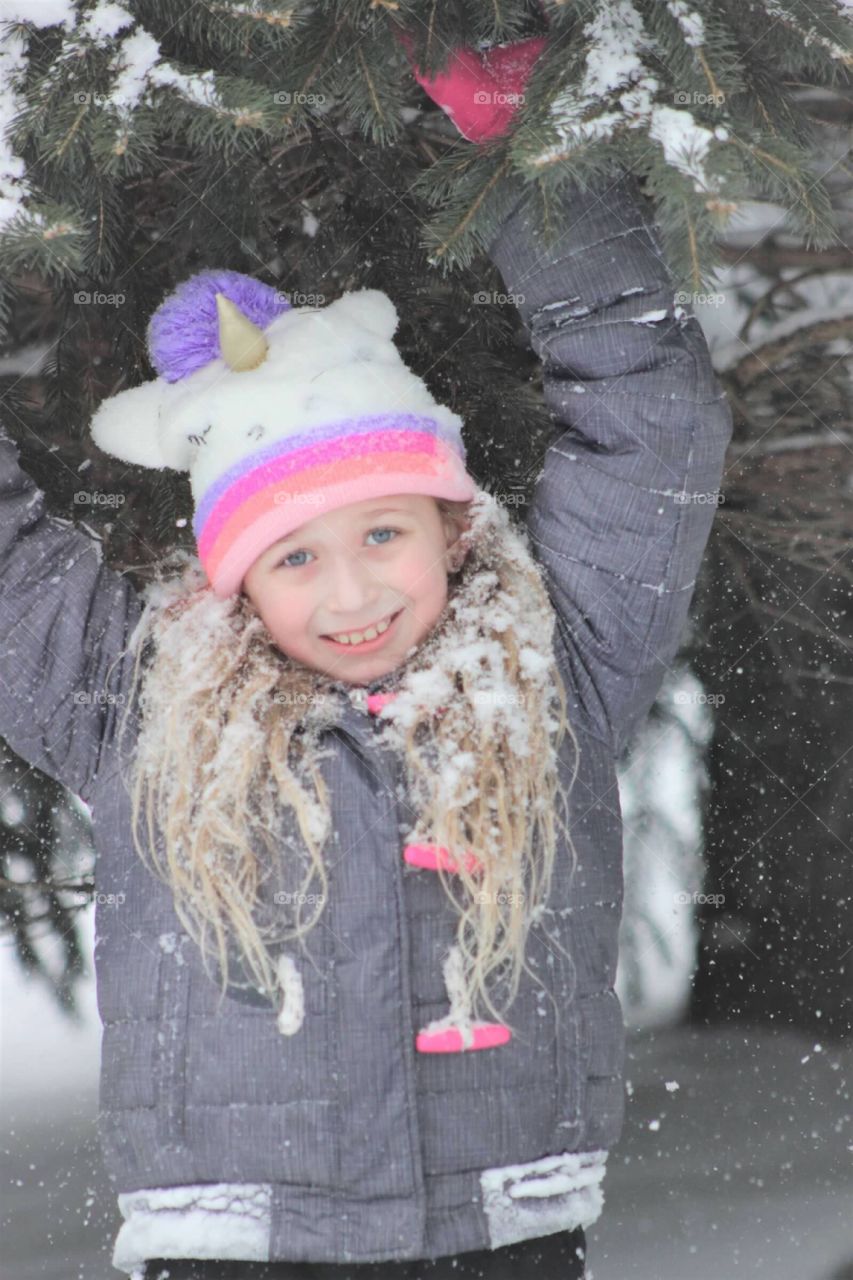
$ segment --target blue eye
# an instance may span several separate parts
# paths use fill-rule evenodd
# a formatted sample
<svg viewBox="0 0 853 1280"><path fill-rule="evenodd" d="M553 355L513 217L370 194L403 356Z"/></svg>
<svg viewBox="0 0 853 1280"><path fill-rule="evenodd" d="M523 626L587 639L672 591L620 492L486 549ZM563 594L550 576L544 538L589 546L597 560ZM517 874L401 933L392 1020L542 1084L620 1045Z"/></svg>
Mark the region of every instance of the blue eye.
<svg viewBox="0 0 853 1280"><path fill-rule="evenodd" d="M280 563L282 565L287 565L289 560L294 556L309 554L304 551L298 551L290 554L283 559ZM302 565L298 565L296 566L290 565L287 567L305 567Z"/></svg>
<svg viewBox="0 0 853 1280"><path fill-rule="evenodd" d="M377 533L391 533L396 534L400 531L389 527L378 527L378 528L370 530L370 534ZM385 541L384 543L380 543L380 545L389 545Z"/></svg>
<svg viewBox="0 0 853 1280"><path fill-rule="evenodd" d="M300 550L288 554L278 563L277 567L284 566L294 568L305 567L304 563L296 565L287 563L295 556L303 556L311 553L304 550ZM390 527L376 527L368 532L368 537L376 533L390 533L396 535L400 533L400 530ZM377 545L384 546L389 545L389 540L381 542Z"/></svg>

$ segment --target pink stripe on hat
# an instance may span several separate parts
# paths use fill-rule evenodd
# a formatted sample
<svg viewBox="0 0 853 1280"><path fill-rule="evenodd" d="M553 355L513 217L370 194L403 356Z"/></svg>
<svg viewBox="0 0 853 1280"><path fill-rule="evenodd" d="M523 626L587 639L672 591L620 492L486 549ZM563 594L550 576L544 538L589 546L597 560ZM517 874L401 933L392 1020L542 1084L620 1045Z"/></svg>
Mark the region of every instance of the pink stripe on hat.
<svg viewBox="0 0 853 1280"><path fill-rule="evenodd" d="M345 464L355 475L371 466L370 459L385 454L440 455L440 445L431 433L407 430L383 431L338 435L333 439L285 452L287 442L282 442L282 453L240 475L234 483L224 488L204 519L195 528L200 558L213 555L216 542L223 534L227 537L237 536L241 528L240 519L250 524L255 510L266 510L268 504L262 497L268 489L277 489L281 495L278 501L293 513L294 523L281 536L311 519L320 511L314 486L323 487L323 473L335 469L338 480L342 475L340 468ZM305 499L298 510L297 494Z"/></svg>
<svg viewBox="0 0 853 1280"><path fill-rule="evenodd" d="M242 507L232 518L238 525L227 524L208 556L199 555L216 594L224 598L239 590L246 573L259 556L281 538L309 520L335 509L370 498L412 493L458 501L470 501L477 493L476 487L456 454L442 446L433 454L395 451L360 459L358 468L348 460L300 474L295 493L310 491L317 496L309 509L303 504L275 502L283 490L280 482L267 487L255 495L249 520Z"/></svg>

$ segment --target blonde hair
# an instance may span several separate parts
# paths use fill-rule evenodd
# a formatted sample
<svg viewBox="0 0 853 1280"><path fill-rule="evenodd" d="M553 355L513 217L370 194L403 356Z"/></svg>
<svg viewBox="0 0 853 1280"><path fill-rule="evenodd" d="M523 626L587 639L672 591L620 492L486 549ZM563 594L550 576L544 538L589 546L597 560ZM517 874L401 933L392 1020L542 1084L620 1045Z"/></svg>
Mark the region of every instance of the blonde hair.
<svg viewBox="0 0 853 1280"><path fill-rule="evenodd" d="M320 918L329 885L322 852L330 827L327 789L317 762L327 678L281 652L247 595L216 599L196 557L178 551L161 563L131 644L137 651L122 733L139 694L140 720L128 786L132 799L133 837L137 852L170 887L178 917L200 948L207 968L209 934L213 932L221 976L220 1005L229 983L229 937L238 944L241 963L259 989L270 994L280 984L268 943L304 938ZM538 565L502 508L497 519L469 521L473 504L436 500L442 518L458 525L466 561L449 578L446 610L410 662L427 673L441 652L441 632L452 622L461 584L478 573L477 624L487 636L489 659L522 708L485 723L476 706L476 680L470 669L445 667L454 691L441 715L427 706L400 731L411 802L418 815L417 829L407 839L445 846L455 861L454 873L438 872L444 890L458 912L457 943L464 961L461 980L469 1007L479 995L492 1015L502 1018L484 984L496 969L508 978L507 1008L517 995L528 933L548 898L560 829L576 866L576 857L568 827L568 793L561 787L557 756L566 733L574 746L573 788L578 766L579 745L566 716L566 694L550 648L555 617ZM267 853L272 863L288 856L275 832L283 805L295 814L303 847L290 855L293 870L305 865L294 923L277 911L271 924L263 926L257 907ZM474 784L454 786L434 763L443 746L451 759L472 761ZM507 604L518 596L526 603L516 626L507 625ZM539 652L517 637L526 624L538 638ZM307 924L301 920L304 901L320 903ZM144 815L147 844L139 842L139 816ZM465 855L474 850L480 866L470 866ZM319 876L320 894L306 892Z"/></svg>

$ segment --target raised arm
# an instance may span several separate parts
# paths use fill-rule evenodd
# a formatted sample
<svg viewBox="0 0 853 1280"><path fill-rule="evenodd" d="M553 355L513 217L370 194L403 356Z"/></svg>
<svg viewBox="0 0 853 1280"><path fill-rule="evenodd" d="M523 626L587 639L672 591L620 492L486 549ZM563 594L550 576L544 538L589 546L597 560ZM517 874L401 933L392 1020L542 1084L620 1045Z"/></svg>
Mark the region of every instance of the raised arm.
<svg viewBox="0 0 853 1280"><path fill-rule="evenodd" d="M17 446L0 425L0 734L22 758L88 801L103 747L122 711L130 657L117 661L142 610L132 584L102 563L100 544L69 522L46 514L43 493L19 465Z"/></svg>
<svg viewBox="0 0 853 1280"><path fill-rule="evenodd" d="M648 210L633 175L625 173L582 192L573 185L562 196L563 231L549 250L537 231L529 194L519 201L488 250L517 305L536 354L542 359L545 402L562 430L545 455L526 522L559 619L559 657L590 726L620 753L653 703L665 673L677 653L713 518L733 418L715 375L703 331L688 307L675 303L673 283Z"/></svg>

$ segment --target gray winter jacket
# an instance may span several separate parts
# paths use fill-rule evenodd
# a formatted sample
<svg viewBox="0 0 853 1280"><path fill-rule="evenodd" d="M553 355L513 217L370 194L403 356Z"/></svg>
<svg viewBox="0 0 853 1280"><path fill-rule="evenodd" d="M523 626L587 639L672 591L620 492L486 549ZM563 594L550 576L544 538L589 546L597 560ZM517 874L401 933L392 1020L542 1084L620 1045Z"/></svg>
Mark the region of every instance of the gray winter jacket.
<svg viewBox="0 0 853 1280"><path fill-rule="evenodd" d="M440 959L455 936L456 916L434 874L403 860L399 833L411 825L398 758L378 749L379 719L345 692L322 768L333 806L329 901L307 944L315 964L300 964L306 1015L299 1035L282 1035L272 1009L230 989L217 1016L218 989L176 916L167 888L148 871L132 847L129 799L120 780L116 731L132 669L124 650L142 604L130 581L102 563L99 544L71 523L46 515L42 494L18 465L15 444L0 436L0 731L17 753L79 795L91 808L97 853L96 976L103 1030L99 1134L125 1220L114 1249L114 1266L128 1272L151 1255L351 1262L416 1259L492 1247L592 1223L600 1211L603 1163L623 1124L623 1022L614 987L622 896L621 835L615 760L648 710L678 648L714 511L731 421L698 320L677 303L649 213L632 177L564 196L565 230L555 248L544 252L523 194L490 249L543 363L545 396L559 431L544 457L527 524L559 618L555 648L580 749L580 775L572 793L573 839L580 863L569 885L567 849L559 849L547 919L576 973L543 931L532 930L527 957L552 999L525 975L509 1017L518 1033L507 1044L456 1053L416 1052L416 1030L447 1010Z"/></svg>

